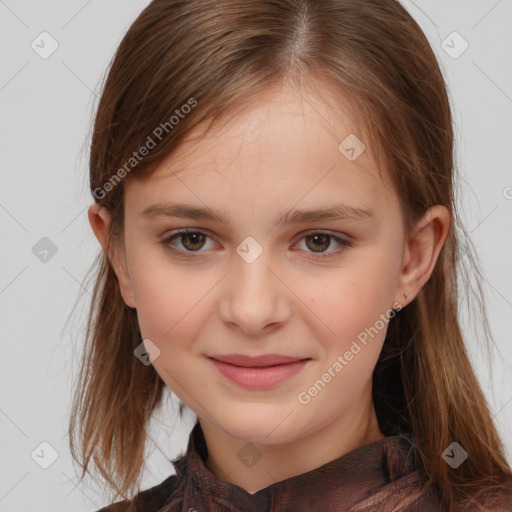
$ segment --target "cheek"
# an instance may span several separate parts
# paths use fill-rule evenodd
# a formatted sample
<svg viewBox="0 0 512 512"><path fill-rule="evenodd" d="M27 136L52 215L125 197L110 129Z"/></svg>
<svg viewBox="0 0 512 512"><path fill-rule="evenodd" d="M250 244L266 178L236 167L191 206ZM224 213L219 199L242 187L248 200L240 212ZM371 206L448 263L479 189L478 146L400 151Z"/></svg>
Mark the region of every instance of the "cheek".
<svg viewBox="0 0 512 512"><path fill-rule="evenodd" d="M308 287L306 282L297 293L308 298L304 301L312 312L307 315L312 323L309 327L323 346L326 368L337 363L337 367L331 370L340 378L333 379L340 385L356 388L370 377L378 358L383 345L389 323L394 314L391 309L393 293L393 273L386 271L383 259L370 254L368 258L360 258L351 265L315 280L315 286ZM338 361L338 356L342 356L343 360Z"/></svg>
<svg viewBox="0 0 512 512"><path fill-rule="evenodd" d="M150 261L141 258L133 260L134 266L133 279L139 324L142 337L158 340L162 344L167 344L171 341L185 339L192 334L194 328L201 324L201 317L208 315L204 310L207 302L205 299L215 282L213 278L209 280L207 275L199 273L185 267L171 263L161 256Z"/></svg>
<svg viewBox="0 0 512 512"><path fill-rule="evenodd" d="M381 265L375 269L361 261L361 264L353 267L347 267L315 279L306 281L302 278L303 285L294 287L297 294L309 308L317 322L323 323L325 328L334 336L345 339L359 329L373 325L379 318L381 313L384 314L392 302L393 289L390 279L385 277Z"/></svg>
<svg viewBox="0 0 512 512"><path fill-rule="evenodd" d="M317 353L320 357L320 363L316 370L303 382L303 386L297 399L300 404L314 403L318 405L329 403L338 404L332 409L330 414L335 415L355 401L360 399L362 392L370 382L384 342L390 319L394 316L390 308L386 308L387 284L382 281L380 287L371 272L350 272L351 279L341 275L336 279L327 279L321 293L317 292L309 295L309 303L315 314L308 316L313 319L309 328L315 333L314 337L322 344L322 353ZM314 408L306 411L315 416Z"/></svg>
<svg viewBox="0 0 512 512"><path fill-rule="evenodd" d="M194 345L202 328L211 316L211 311L207 311L208 305L207 295L213 286L208 279L193 276L190 272L185 272L176 266L166 265L145 266L136 276L137 292L136 297L138 322L143 339L150 339L159 349L159 356L153 362L154 368L166 384L171 389L184 401L201 393L205 388L200 379L194 379L193 394L190 388L190 379L193 374L190 362L194 364L194 351L200 352L200 348Z"/></svg>

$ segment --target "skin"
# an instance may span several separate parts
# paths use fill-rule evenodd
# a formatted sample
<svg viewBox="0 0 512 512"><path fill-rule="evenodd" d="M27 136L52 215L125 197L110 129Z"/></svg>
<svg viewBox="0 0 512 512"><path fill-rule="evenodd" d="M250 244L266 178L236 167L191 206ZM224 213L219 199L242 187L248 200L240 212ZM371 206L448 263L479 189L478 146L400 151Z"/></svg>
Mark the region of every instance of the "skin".
<svg viewBox="0 0 512 512"><path fill-rule="evenodd" d="M198 415L208 447L207 467L218 477L253 493L273 483L316 468L355 449L384 437L378 425L371 393L371 377L385 338L387 323L368 342L307 404L298 403L298 393L307 391L367 328L375 325L381 314L406 306L429 279L450 227L450 213L440 204L430 208L411 233L406 233L398 199L388 180L380 178L369 147L352 163L337 148L350 133L359 133L346 116L334 114L334 96L319 82L322 95L305 86L301 91L286 85L267 93L209 135L183 144L178 151L166 159L149 179L128 181L125 185L125 241L121 251L111 258L125 304L136 309L143 339L149 338L161 351L153 365L167 386ZM261 390L245 389L225 379L205 355L214 353L255 355L273 353L312 358L300 373L274 387ZM340 203L371 208L376 216L362 220L334 220L276 225L273 219L289 208L322 208ZM140 214L147 206L168 201L206 207L229 215L229 225L214 221L159 217L144 219ZM89 223L104 249L107 225L110 221L108 212L94 203L89 210ZM160 242L174 230L190 227L206 232L206 239L178 236L171 244L185 256L174 255ZM248 264L235 250L248 235L254 238L264 251L254 262ZM352 242L352 247L341 247L334 238L321 239L317 248L307 230L324 230ZM258 463L248 468L236 453L249 442L245 449L262 455ZM318 262L313 256L328 253L333 257Z"/></svg>

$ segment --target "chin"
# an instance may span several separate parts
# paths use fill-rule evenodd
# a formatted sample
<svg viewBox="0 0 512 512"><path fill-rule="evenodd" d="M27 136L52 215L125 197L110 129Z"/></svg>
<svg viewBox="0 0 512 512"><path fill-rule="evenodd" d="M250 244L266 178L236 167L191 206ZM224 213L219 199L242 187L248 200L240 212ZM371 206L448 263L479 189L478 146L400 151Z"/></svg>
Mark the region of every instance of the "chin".
<svg viewBox="0 0 512 512"><path fill-rule="evenodd" d="M223 419L218 417L224 430L233 438L250 443L259 444L279 444L289 442L296 434L296 424L294 427L286 418L288 413L283 415L283 411L282 407L278 407L276 411L272 413L268 412L266 413L258 409L257 405L251 405L252 413L234 413ZM290 414L289 416L290 420L294 414Z"/></svg>

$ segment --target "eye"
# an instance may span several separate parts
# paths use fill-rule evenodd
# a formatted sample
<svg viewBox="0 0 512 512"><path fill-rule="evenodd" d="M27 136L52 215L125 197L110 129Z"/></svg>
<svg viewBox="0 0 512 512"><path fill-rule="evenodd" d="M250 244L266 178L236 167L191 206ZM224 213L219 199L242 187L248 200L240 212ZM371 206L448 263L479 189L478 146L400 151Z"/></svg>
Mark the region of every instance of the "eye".
<svg viewBox="0 0 512 512"><path fill-rule="evenodd" d="M179 230L164 238L161 242L168 249L175 253L197 252L201 252L200 249L204 246L206 238L210 238L206 233L190 228ZM172 243L176 239L180 239L182 247L184 247L185 251L176 248Z"/></svg>
<svg viewBox="0 0 512 512"><path fill-rule="evenodd" d="M345 248L352 247L352 243L349 241L327 232L321 231L310 231L303 235L300 241L304 240L307 248L306 253L310 248L312 256L307 256L312 259L321 260L329 258L337 255ZM187 253L202 252L201 250L205 245L206 240L212 238L202 231L192 228L186 228L172 232L173 233L161 240L162 245L174 253L188 258ZM335 250L328 252L324 252L331 247L331 240L335 240L339 247ZM174 240L180 240L180 244L185 249L178 249L174 243Z"/></svg>
<svg viewBox="0 0 512 512"><path fill-rule="evenodd" d="M303 235L300 241L304 240L307 248L312 250L313 256L309 256L313 259L321 260L336 256L347 247L352 247L352 243L349 241L327 232L321 231L310 231ZM339 245L338 249L325 253L325 252L331 245L332 238Z"/></svg>

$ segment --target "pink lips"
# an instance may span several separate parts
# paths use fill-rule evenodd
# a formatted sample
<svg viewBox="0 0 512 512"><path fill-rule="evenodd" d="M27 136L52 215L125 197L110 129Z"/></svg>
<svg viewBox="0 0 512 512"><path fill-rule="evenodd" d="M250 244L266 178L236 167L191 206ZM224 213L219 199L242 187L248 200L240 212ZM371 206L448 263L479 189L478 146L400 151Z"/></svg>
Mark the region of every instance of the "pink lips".
<svg viewBox="0 0 512 512"><path fill-rule="evenodd" d="M213 355L208 357L220 372L220 373L232 381L244 387L256 389L260 389L274 386L298 373L310 359L297 357L284 356L276 354L270 354L254 357L237 354L230 355Z"/></svg>

